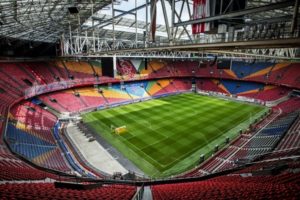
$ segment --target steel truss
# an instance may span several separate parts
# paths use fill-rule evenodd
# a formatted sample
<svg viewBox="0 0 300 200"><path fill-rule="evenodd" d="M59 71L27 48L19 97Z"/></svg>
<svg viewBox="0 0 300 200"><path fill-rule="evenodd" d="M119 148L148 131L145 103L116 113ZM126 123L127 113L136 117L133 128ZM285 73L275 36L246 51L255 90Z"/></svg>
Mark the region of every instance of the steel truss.
<svg viewBox="0 0 300 200"><path fill-rule="evenodd" d="M155 11L149 9L152 5L150 0L146 0L139 7L135 1L135 7L126 11L122 11L114 8L114 0L111 5L112 11L111 16L92 15L92 26L80 26L81 32L74 32L71 28L69 34L63 34L61 40L62 56L88 56L121 55L126 56L163 57L158 53L153 54L153 52L170 52L166 56L172 58L174 53L185 59L186 53L181 54L177 52L209 52L226 56L247 56L254 57L258 59L268 58L277 59L293 59L298 56L297 49L300 45L299 34L299 27L297 24L299 0L284 0L274 3L264 0L247 0L246 8L234 12L230 12L229 5L238 0L232 0L226 9L214 14L213 16L194 20L192 17L191 5L192 1L186 0L179 1L173 0L155 0L154 2L161 5L163 15L160 20L165 21L165 26L160 25L155 28L166 33L166 37L151 38L151 32L152 18L148 19L147 14L145 20L138 20L135 13L139 10L144 9L146 13ZM227 28L232 28L233 33L229 38L229 32L215 32L207 34L191 35L191 30L187 27L194 23L219 21L224 20L229 24ZM242 24L235 24L230 22L230 20L240 16L251 19ZM130 23L130 27L135 28L135 32L130 32L116 30L116 26L124 26ZM190 20L183 20L182 15L184 6L187 8ZM167 4L171 9L171 19L168 19L167 8ZM126 15L134 15L136 19L132 20L126 19ZM112 26L112 30L103 29L108 26ZM142 35L137 29L144 30Z"/></svg>

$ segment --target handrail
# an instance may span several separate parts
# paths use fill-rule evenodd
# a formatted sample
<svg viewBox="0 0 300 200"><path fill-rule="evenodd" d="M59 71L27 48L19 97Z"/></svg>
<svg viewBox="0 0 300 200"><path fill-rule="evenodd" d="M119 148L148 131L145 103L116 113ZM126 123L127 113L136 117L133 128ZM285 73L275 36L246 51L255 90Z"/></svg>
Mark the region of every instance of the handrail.
<svg viewBox="0 0 300 200"><path fill-rule="evenodd" d="M144 184L142 184L137 190L133 197L132 196L131 200L142 200L144 192Z"/></svg>

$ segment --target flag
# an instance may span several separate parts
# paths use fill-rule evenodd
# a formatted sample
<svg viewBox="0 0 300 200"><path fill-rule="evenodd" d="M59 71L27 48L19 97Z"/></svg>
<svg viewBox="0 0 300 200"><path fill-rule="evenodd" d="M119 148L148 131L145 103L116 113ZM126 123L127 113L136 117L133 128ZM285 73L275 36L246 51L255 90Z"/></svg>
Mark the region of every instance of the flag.
<svg viewBox="0 0 300 200"><path fill-rule="evenodd" d="M193 19L200 19L205 18L210 16L210 0L194 0L193 3ZM210 30L210 23L199 23L197 24L192 24L192 33L195 34L203 33Z"/></svg>

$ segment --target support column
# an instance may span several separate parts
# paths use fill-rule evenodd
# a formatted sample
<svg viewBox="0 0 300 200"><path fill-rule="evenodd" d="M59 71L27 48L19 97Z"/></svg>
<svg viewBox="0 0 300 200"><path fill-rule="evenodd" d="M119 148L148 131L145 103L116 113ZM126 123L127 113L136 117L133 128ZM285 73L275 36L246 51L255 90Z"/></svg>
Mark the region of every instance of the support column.
<svg viewBox="0 0 300 200"><path fill-rule="evenodd" d="M118 76L117 75L117 57L115 53L113 56L113 65L114 77Z"/></svg>
<svg viewBox="0 0 300 200"><path fill-rule="evenodd" d="M164 17L166 29L169 41L170 43L171 41L171 36L169 23L167 13L165 4L165 0L161 0L161 3Z"/></svg>
<svg viewBox="0 0 300 200"><path fill-rule="evenodd" d="M145 42L144 46L147 47L148 47L149 38L148 29L148 6L149 0L146 0L146 8L145 6L146 10L146 17L145 22L146 20L145 35Z"/></svg>
<svg viewBox="0 0 300 200"><path fill-rule="evenodd" d="M300 0L296 0L295 3L294 8L293 19L291 27L291 33L293 34L295 30L295 29L297 26L298 22L297 18L298 18L299 1Z"/></svg>
<svg viewBox="0 0 300 200"><path fill-rule="evenodd" d="M156 26L156 6L157 0L151 0L151 17L150 26L151 34L149 34L150 36L150 40L151 42L155 42L155 38Z"/></svg>
<svg viewBox="0 0 300 200"><path fill-rule="evenodd" d="M135 12L135 45L137 49L138 34L137 33L137 9ZM135 0L135 10L137 7L137 0Z"/></svg>
<svg viewBox="0 0 300 200"><path fill-rule="evenodd" d="M113 38L113 43L112 48L114 51L115 47L115 20L114 5L114 0L110 1L112 2L112 24Z"/></svg>
<svg viewBox="0 0 300 200"><path fill-rule="evenodd" d="M171 0L171 7L172 11L171 16L171 37L170 42L172 45L175 41L174 40L175 38L174 31L175 15L175 0Z"/></svg>

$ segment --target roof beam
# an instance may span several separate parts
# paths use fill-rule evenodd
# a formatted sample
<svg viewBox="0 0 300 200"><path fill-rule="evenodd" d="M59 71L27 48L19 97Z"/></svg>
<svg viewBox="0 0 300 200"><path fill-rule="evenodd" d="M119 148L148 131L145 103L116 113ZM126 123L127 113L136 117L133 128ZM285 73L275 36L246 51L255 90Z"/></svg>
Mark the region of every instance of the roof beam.
<svg viewBox="0 0 300 200"><path fill-rule="evenodd" d="M185 21L176 23L174 24L175 28L177 26L191 25L190 24L204 23L218 20L236 17L244 15L246 15L261 12L263 12L276 9L284 8L289 6L293 6L295 2L295 0L285 0L287 1L276 3L270 4L263 6L245 9L240 11L223 14L210 17L192 20Z"/></svg>
<svg viewBox="0 0 300 200"><path fill-rule="evenodd" d="M262 40L245 41L235 42L229 42L225 43L221 42L215 43L206 43L208 44L200 43L196 44L178 45L168 46L152 47L146 48L130 49L126 49L110 51L102 52L105 53L110 53L112 54L122 52L135 52L158 51L188 51L195 50L193 51L208 50L218 50L241 49L246 49L273 48L295 48L300 46L300 39L298 38L290 38L288 39L284 39Z"/></svg>
<svg viewBox="0 0 300 200"><path fill-rule="evenodd" d="M93 26L92 26L88 28L93 28L106 23L110 23L106 25L109 25L111 22L112 24L112 22L114 19L122 17L128 14L130 14L145 7L146 7L147 4L149 5L150 5L150 3L146 3L146 4L144 4L135 8L132 9L128 11L124 11L124 12L118 15L106 20L104 20L101 18L100 18L93 16L92 19L95 20L99 21L101 22Z"/></svg>

